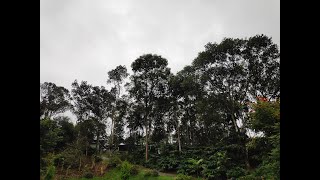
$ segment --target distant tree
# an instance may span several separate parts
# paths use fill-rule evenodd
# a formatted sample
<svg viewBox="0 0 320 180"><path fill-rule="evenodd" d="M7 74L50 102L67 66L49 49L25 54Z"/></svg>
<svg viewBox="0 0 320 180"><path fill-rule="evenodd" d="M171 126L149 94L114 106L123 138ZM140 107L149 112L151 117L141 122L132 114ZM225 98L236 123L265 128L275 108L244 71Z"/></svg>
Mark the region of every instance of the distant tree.
<svg viewBox="0 0 320 180"><path fill-rule="evenodd" d="M246 136L248 116L248 103L255 100L256 96L261 96L270 100L273 100L280 96L280 63L279 59L280 55L277 45L274 44L270 38L264 35L259 35L246 39L240 39L226 38L220 43L208 43L205 47L205 51L199 53L191 65L195 68L194 74L200 76L201 85L206 92L204 100L200 103L202 107L212 107L208 109L198 108L197 112L201 121L207 123L211 121L215 121L226 130L227 136L225 143L229 143L233 144L241 149L245 149L245 145L248 140L247 134ZM248 166L248 159L245 160ZM218 129L219 125L214 128Z"/></svg>
<svg viewBox="0 0 320 180"><path fill-rule="evenodd" d="M115 119L113 129L114 127L113 134L113 141L116 146L117 146L122 142L124 141L124 134L125 120L127 117L127 113L128 103L126 99L124 98L122 98L118 100L116 104L116 116L114 116Z"/></svg>
<svg viewBox="0 0 320 180"><path fill-rule="evenodd" d="M91 112L89 107L91 102L90 97L92 89L92 86L87 83L86 81L83 81L79 84L76 79L72 84L72 88L71 92L73 101L73 108L72 110L75 115L76 115L78 123L79 122L81 122L85 120L88 120L91 115Z"/></svg>
<svg viewBox="0 0 320 180"><path fill-rule="evenodd" d="M257 35L250 38L246 41L243 52L243 56L246 60L247 64L248 80L250 84L248 89L253 98L260 96L266 98L270 100L274 100L280 97L280 54L279 49L277 45L273 43L271 38L264 35Z"/></svg>
<svg viewBox="0 0 320 180"><path fill-rule="evenodd" d="M76 124L75 129L77 133L78 137L79 140L80 138L80 141L84 142L85 150L85 154L88 155L88 151L89 145L93 143L95 135L96 135L96 130L94 121L92 119L88 119L88 120L81 121Z"/></svg>
<svg viewBox="0 0 320 180"><path fill-rule="evenodd" d="M56 145L58 149L62 150L63 149L69 144L70 144L75 141L76 137L76 131L74 126L72 122L70 122L70 118L66 116L59 116L55 118L54 119L55 122L56 120L58 128L60 129L59 136L63 137L62 138L61 142L57 142L59 143Z"/></svg>
<svg viewBox="0 0 320 180"><path fill-rule="evenodd" d="M157 55L148 54L141 56L133 62L131 66L134 73L131 77L131 87L129 91L131 97L133 97L136 103L141 105L143 108L143 113L141 114L142 120L142 124L146 132L145 140L146 154L146 162L148 159L148 140L152 125L156 117L157 112L155 110L156 103L163 95L165 93L170 73L170 69L167 67L168 63L167 60Z"/></svg>
<svg viewBox="0 0 320 180"><path fill-rule="evenodd" d="M177 75L171 75L169 81L169 93L170 109L168 110L169 114L169 120L168 125L170 129L175 130L175 133L177 140L179 152L180 151L182 150L181 141L181 137L182 133L181 129L187 129L181 127L182 123L183 117L186 116L184 103L184 98L187 93L185 86L187 84L183 84L184 79L180 72L179 71ZM193 87L194 84L190 84L188 85ZM186 136L188 135L183 134Z"/></svg>
<svg viewBox="0 0 320 180"><path fill-rule="evenodd" d="M201 86L197 79L198 78L193 67L191 66L186 66L183 70L179 71L175 77L174 82L171 83L173 96L170 98L177 97L172 101L178 104L174 105L178 108L182 109L180 119L181 123L181 127L179 130L182 136L180 140L183 144L194 145L197 143L196 137L196 133L198 129L196 106L197 103L201 98L203 96Z"/></svg>
<svg viewBox="0 0 320 180"><path fill-rule="evenodd" d="M45 118L50 118L55 115L65 112L67 109L71 108L69 91L65 88L60 86L55 85L54 83L49 82L45 82L41 84L40 85L40 117L42 116Z"/></svg>
<svg viewBox="0 0 320 180"><path fill-rule="evenodd" d="M97 86L92 86L83 81L80 85L76 81L72 84L73 90L72 88L72 93L74 101L74 113L78 116L78 120L81 122L85 120L92 120L95 126L96 134L96 153L100 152L99 144L100 142L100 137L105 134L106 125L106 118L110 117L111 107L111 102L114 101L114 96L107 90L102 86L101 87Z"/></svg>
<svg viewBox="0 0 320 180"><path fill-rule="evenodd" d="M124 66L119 65L114 69L108 72L108 75L109 77L107 81L109 83L113 83L116 88L117 95L118 99L120 96L121 88L121 84L122 84L124 79L128 77L128 75L126 67Z"/></svg>
<svg viewBox="0 0 320 180"><path fill-rule="evenodd" d="M122 139L123 129L123 117L125 116L126 108L126 103L124 99L120 99L121 89L121 85L126 77L129 75L125 66L118 66L114 69L108 72L108 77L109 75L107 82L112 84L113 82L114 86L112 90L113 94L115 97L115 101L111 103L112 108L111 113L111 145L114 145L114 138L116 132L117 135L117 143L119 143L119 140ZM117 133L115 130L116 129Z"/></svg>
<svg viewBox="0 0 320 180"><path fill-rule="evenodd" d="M208 43L205 47L205 51L199 53L198 57L193 61L193 65L196 69L196 73L201 75L201 80L207 90L209 96L219 97L221 100L219 106L224 107L224 111L232 122L235 131L239 132L240 130L236 122L241 120L244 125L247 118L247 113L245 110L246 102L254 100L259 95L273 99L280 95L280 76L279 72L280 64L279 59L280 55L277 46L272 43L271 39L263 35L257 35L247 40L239 39L225 38L220 44L214 43Z"/></svg>
<svg viewBox="0 0 320 180"><path fill-rule="evenodd" d="M129 137L131 143L136 145L140 144L140 131L144 130L143 129L143 122L141 121L143 118L143 116L144 108L142 103L138 103L130 102L128 105L128 113L127 124L128 124L130 139Z"/></svg>
<svg viewBox="0 0 320 180"><path fill-rule="evenodd" d="M57 144L61 142L62 142L63 138L61 135L61 130L58 126L57 122L47 118L40 120L40 156L43 156L50 152L55 152L53 151L57 150Z"/></svg>

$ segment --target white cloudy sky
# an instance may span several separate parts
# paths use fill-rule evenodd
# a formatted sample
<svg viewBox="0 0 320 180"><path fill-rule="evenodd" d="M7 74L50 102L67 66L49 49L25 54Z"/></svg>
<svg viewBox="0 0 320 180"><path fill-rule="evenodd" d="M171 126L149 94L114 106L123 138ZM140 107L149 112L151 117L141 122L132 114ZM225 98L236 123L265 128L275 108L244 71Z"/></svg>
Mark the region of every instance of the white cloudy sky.
<svg viewBox="0 0 320 180"><path fill-rule="evenodd" d="M40 17L40 82L49 81L68 88L75 79L85 80L95 85L105 85L107 72L119 65L126 65L129 69L131 63L139 56L145 53L156 53L168 59L169 65L173 72L177 72L190 63L196 56L198 52L204 49L204 45L208 42L220 42L223 37L249 37L256 34L265 34L272 37L275 43L280 44L280 0L274 0L145 0L41 0Z"/></svg>
<svg viewBox="0 0 320 180"><path fill-rule="evenodd" d="M185 65L189 65L199 52L203 50L206 43L211 42L219 42L225 37L245 38L258 34L265 34L273 38L274 42L280 45L280 0L40 0L40 82L50 81L70 89L74 79L85 80L94 85L102 85L106 86L107 72L119 65L125 65L129 69L132 62L141 55L147 53L159 54L168 60L169 66L174 73L182 69Z"/></svg>

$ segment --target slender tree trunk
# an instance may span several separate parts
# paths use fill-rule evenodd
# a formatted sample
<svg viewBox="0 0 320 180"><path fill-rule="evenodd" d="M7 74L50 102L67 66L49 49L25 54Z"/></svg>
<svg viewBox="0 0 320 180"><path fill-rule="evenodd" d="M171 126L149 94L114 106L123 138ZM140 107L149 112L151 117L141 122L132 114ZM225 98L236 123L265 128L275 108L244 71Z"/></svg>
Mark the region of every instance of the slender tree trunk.
<svg viewBox="0 0 320 180"><path fill-rule="evenodd" d="M81 162L81 158L80 156L79 163L79 172L81 169L81 164L82 166Z"/></svg>
<svg viewBox="0 0 320 180"><path fill-rule="evenodd" d="M187 124L187 135L186 133L188 140L188 144L191 145L190 131L190 128Z"/></svg>
<svg viewBox="0 0 320 180"><path fill-rule="evenodd" d="M144 100L145 106L145 113L144 118L145 122L146 134L145 142L146 140L146 151L145 155L146 161L147 163L148 157L148 135L149 133L148 129L149 131L148 127L149 129L148 117L149 113L148 108L148 100L145 96ZM145 92L148 92L148 84L146 84Z"/></svg>
<svg viewBox="0 0 320 180"><path fill-rule="evenodd" d="M100 134L98 133L100 133L98 129L97 136L96 149L96 153L98 156L99 152L99 146L100 138Z"/></svg>
<svg viewBox="0 0 320 180"><path fill-rule="evenodd" d="M146 157L146 163L148 160L148 137L149 131L148 130L148 126L146 126L146 154L145 159Z"/></svg>
<svg viewBox="0 0 320 180"><path fill-rule="evenodd" d="M113 148L114 144L114 132L115 116L115 111L113 111L112 113L112 117L111 132L111 145ZM115 104L116 102L115 106L117 106L117 102L120 97L120 84L118 81L116 85L118 92L116 96L116 100Z"/></svg>
<svg viewBox="0 0 320 180"><path fill-rule="evenodd" d="M190 131L189 135L190 143L191 147L193 144L193 138L192 133L193 135L193 130L190 129L189 133Z"/></svg>
<svg viewBox="0 0 320 180"><path fill-rule="evenodd" d="M178 140L179 152L181 152L181 147L180 134L180 128L178 124L177 130L178 136Z"/></svg>
<svg viewBox="0 0 320 180"><path fill-rule="evenodd" d="M112 113L112 118L111 131L111 145L110 143L111 147L113 147L114 141L114 116Z"/></svg>
<svg viewBox="0 0 320 180"><path fill-rule="evenodd" d="M235 118L234 113L232 113L231 116L235 129L236 132L239 132L237 124Z"/></svg>

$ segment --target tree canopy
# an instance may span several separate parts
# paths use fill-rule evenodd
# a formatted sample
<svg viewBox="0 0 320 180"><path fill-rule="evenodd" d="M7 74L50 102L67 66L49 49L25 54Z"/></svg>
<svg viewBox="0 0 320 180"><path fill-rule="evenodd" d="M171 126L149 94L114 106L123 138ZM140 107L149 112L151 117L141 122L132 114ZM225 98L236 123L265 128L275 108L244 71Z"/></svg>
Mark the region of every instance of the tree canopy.
<svg viewBox="0 0 320 180"><path fill-rule="evenodd" d="M106 152L114 153L118 147L122 143L128 146L128 156L122 158L136 164L164 171L171 171L211 179L228 179L233 178L252 179L263 176L268 179L280 179L280 74L280 54L278 46L272 42L271 38L264 35L257 35L246 39L234 38L225 38L219 43L207 43L203 51L199 52L190 65L184 67L176 73L172 73L168 65L168 60L157 54L145 54L132 61L131 67L133 74L129 74L125 66L120 65L109 71L106 81L110 87L94 86L85 81L79 83L76 79L72 84L71 93L63 87L47 82L40 84L40 149L42 158L54 152L59 153L67 159L71 157L76 159L80 164L66 160L71 165L81 169L82 156L86 157L95 154L95 158ZM63 114L66 110L70 110L75 114L77 123L73 124ZM45 161L41 161L41 166L46 167Z"/></svg>

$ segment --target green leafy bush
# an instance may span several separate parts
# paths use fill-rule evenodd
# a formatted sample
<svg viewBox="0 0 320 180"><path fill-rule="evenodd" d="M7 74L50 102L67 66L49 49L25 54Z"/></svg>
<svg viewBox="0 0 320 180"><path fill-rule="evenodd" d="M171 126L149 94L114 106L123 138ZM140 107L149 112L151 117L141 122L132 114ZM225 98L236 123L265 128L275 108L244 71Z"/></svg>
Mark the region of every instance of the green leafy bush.
<svg viewBox="0 0 320 180"><path fill-rule="evenodd" d="M173 154L170 154L166 156L161 156L156 163L157 164L157 168L163 171L175 171L178 167L180 163L180 161L179 156L176 155L172 153Z"/></svg>
<svg viewBox="0 0 320 180"><path fill-rule="evenodd" d="M144 176L147 177L152 176L150 177L155 177L159 176L159 175L158 171L154 170L149 170L145 172Z"/></svg>
<svg viewBox="0 0 320 180"><path fill-rule="evenodd" d="M123 161L120 167L120 174L121 180L126 180L130 178L128 177L130 177L133 165L131 165L128 161L124 161L124 163Z"/></svg>
<svg viewBox="0 0 320 180"><path fill-rule="evenodd" d="M245 176L245 169L244 169L240 167L235 167L227 171L227 174L228 178L238 178L242 176Z"/></svg>
<svg viewBox="0 0 320 180"><path fill-rule="evenodd" d="M257 168L254 173L255 176L262 176L267 179L273 179L277 180L280 179L280 165L279 161L277 162L263 162L262 165Z"/></svg>
<svg viewBox="0 0 320 180"><path fill-rule="evenodd" d="M194 179L190 176L185 175L181 174L178 174L175 178L174 180L191 180Z"/></svg>
<svg viewBox="0 0 320 180"><path fill-rule="evenodd" d="M154 170L151 171L151 176L154 177L160 176L159 175L158 171Z"/></svg>
<svg viewBox="0 0 320 180"><path fill-rule="evenodd" d="M137 175L139 173L139 169L138 166L135 165L134 164L130 170L130 174L133 175Z"/></svg>
<svg viewBox="0 0 320 180"><path fill-rule="evenodd" d="M59 167L57 166L62 166L64 163L64 159L65 159L63 155L62 154L58 154L54 156L53 161L54 166Z"/></svg>
<svg viewBox="0 0 320 180"><path fill-rule="evenodd" d="M44 178L44 180L53 180L54 179L55 171L55 167L52 165L48 167L46 174Z"/></svg>
<svg viewBox="0 0 320 180"><path fill-rule="evenodd" d="M226 152L224 151L217 151L214 155L210 156L207 161L204 162L202 166L203 170L202 170L201 174L206 177L216 179L225 179L226 177L227 168L226 168L228 157L227 159Z"/></svg>
<svg viewBox="0 0 320 180"><path fill-rule="evenodd" d="M240 180L260 180L261 178L262 177L257 177L252 174L251 174L237 178Z"/></svg>
<svg viewBox="0 0 320 180"><path fill-rule="evenodd" d="M151 176L151 172L150 171L146 171L144 174L145 177L147 177Z"/></svg>
<svg viewBox="0 0 320 180"><path fill-rule="evenodd" d="M116 167L121 165L122 163L121 159L117 156L113 156L107 159L108 160L103 160L103 163L107 165L109 167Z"/></svg>
<svg viewBox="0 0 320 180"><path fill-rule="evenodd" d="M190 175L195 175L199 176L201 171L203 170L203 159L197 160L192 158L188 158L190 159L185 160L181 165L178 171L178 173L180 173Z"/></svg>
<svg viewBox="0 0 320 180"><path fill-rule="evenodd" d="M74 168L78 168L80 164L79 165L80 156L81 158L83 154L81 150L76 143L74 143L72 144L62 152L61 153L58 157L57 162L63 159L63 162L64 166Z"/></svg>

